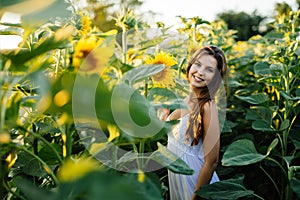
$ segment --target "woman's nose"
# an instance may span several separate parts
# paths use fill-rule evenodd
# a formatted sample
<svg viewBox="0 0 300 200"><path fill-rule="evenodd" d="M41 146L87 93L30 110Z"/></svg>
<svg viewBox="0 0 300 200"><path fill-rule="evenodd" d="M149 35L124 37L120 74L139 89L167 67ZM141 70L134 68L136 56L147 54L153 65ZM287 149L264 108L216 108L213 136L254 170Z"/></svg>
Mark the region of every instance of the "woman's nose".
<svg viewBox="0 0 300 200"><path fill-rule="evenodd" d="M198 67L200 68L196 68L198 69L196 70L199 75L203 75L204 74L203 67Z"/></svg>

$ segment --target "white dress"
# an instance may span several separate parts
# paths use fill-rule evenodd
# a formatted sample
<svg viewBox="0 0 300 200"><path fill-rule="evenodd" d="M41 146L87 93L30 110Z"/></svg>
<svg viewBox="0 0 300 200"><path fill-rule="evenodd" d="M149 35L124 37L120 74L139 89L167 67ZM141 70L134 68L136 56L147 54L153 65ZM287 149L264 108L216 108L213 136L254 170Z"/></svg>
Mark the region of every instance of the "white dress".
<svg viewBox="0 0 300 200"><path fill-rule="evenodd" d="M189 118L189 114L188 114L181 118L179 123L175 125L172 131L168 135L168 143L167 148L180 157L184 161L185 161L190 168L194 170L194 174L190 175L177 174L170 171L168 171L169 188L170 196L170 200L191 200L198 178L200 172L204 163L204 156L202 146L202 139L197 145L193 146L190 145L192 141L191 138L188 143L185 143L186 139L186 126ZM210 183L214 182L219 181L218 175L214 172ZM167 120L169 120L169 116Z"/></svg>

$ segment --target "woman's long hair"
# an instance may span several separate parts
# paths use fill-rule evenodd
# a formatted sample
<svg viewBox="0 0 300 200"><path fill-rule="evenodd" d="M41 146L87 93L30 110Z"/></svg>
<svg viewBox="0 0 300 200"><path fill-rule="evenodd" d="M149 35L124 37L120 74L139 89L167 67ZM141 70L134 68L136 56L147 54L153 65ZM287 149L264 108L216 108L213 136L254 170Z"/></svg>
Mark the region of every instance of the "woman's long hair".
<svg viewBox="0 0 300 200"><path fill-rule="evenodd" d="M203 55L208 55L212 56L216 59L217 63L217 70L211 82L207 86L199 88L193 88L193 92L195 93L195 98L191 99L192 103L192 107L187 126L186 135L186 140L189 141L189 138L192 138L191 146L196 145L199 143L203 130L202 116L204 108L204 104L214 99L217 92L222 82L222 79L226 76L227 70L227 62L224 54L222 50L215 46L205 46L195 52L188 63L187 70L187 77L189 82L188 76L191 66Z"/></svg>

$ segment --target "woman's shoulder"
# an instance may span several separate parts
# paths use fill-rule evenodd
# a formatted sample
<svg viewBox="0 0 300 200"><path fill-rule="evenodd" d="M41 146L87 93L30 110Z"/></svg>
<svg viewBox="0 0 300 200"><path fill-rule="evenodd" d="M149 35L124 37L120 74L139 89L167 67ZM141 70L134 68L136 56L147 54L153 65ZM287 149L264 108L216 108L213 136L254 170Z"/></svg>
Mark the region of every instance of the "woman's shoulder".
<svg viewBox="0 0 300 200"><path fill-rule="evenodd" d="M217 111L217 105L215 101L213 100L209 100L211 101L207 101L203 106L204 112L211 111Z"/></svg>

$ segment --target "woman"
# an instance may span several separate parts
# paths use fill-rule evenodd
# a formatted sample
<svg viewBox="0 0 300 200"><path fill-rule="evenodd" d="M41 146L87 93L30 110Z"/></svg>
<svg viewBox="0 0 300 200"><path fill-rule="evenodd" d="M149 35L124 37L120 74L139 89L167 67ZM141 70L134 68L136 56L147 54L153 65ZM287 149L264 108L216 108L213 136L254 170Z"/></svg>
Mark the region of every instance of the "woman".
<svg viewBox="0 0 300 200"><path fill-rule="evenodd" d="M206 46L196 51L193 55L187 67L187 76L190 86L190 93L185 99L186 104L191 108L188 110L179 109L174 111L168 116L166 120L180 120L180 122L176 125L168 136L168 149L176 154L189 165L189 167L194 170L194 175L185 175L168 172L170 196L171 200L184 200L197 199L196 191L202 186L208 184L218 181L219 179L215 171L218 161L220 145L220 132L217 106L214 99L215 95L221 84L222 78L226 76L227 66L226 59L222 50L215 46ZM166 110L160 110L159 113L167 113Z"/></svg>

